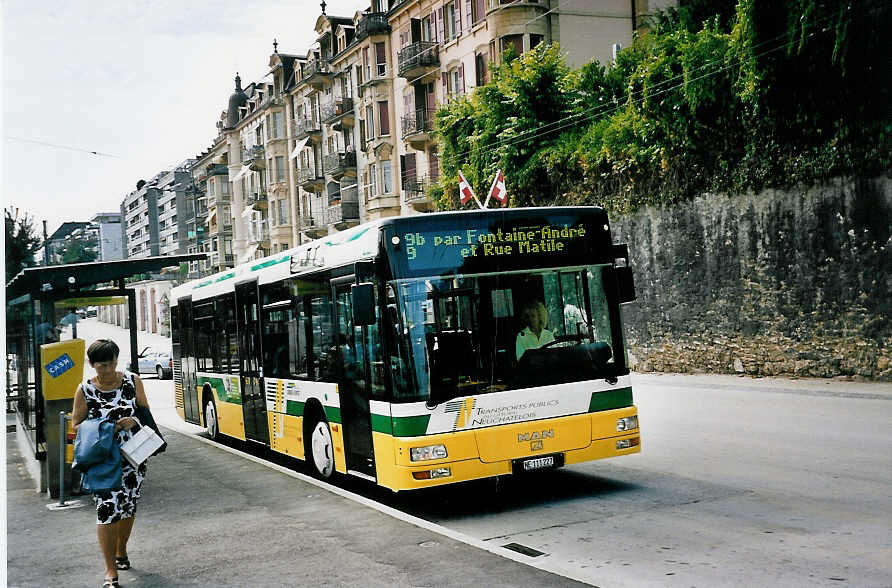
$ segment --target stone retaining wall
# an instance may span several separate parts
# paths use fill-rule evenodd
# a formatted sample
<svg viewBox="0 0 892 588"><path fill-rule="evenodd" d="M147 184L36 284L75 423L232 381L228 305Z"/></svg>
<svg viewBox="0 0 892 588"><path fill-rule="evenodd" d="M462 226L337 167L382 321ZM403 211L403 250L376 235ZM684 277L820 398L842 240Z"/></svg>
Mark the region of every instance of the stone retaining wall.
<svg viewBox="0 0 892 588"><path fill-rule="evenodd" d="M629 243L639 300L623 307L633 368L638 371L701 372L824 377L847 376L892 381L892 351L889 346L892 317L892 178L842 179L825 186L784 192L771 190L742 196L707 195L688 203L660 209L647 209L613 220L614 241Z"/></svg>

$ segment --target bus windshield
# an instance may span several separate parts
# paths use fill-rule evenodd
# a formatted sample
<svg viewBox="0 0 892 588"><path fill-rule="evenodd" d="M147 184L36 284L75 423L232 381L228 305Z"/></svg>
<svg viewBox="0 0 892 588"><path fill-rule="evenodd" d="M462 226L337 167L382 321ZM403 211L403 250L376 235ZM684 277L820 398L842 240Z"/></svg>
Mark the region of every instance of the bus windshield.
<svg viewBox="0 0 892 588"><path fill-rule="evenodd" d="M604 286L610 283L611 264L442 278L417 278L391 281L388 288L388 324L393 339L390 361L395 400L424 400L435 403L462 396L601 378L612 378L617 374L616 353L623 354L621 332L613 323Z"/></svg>

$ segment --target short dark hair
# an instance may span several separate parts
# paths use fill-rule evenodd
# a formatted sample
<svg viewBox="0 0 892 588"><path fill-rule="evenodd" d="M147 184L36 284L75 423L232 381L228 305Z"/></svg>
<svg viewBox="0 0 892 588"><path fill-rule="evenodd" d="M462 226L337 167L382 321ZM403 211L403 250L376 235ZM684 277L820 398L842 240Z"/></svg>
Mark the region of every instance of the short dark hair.
<svg viewBox="0 0 892 588"><path fill-rule="evenodd" d="M90 345L87 351L88 360L91 364L100 362L117 360L120 351L119 347L114 341L106 339L98 339Z"/></svg>

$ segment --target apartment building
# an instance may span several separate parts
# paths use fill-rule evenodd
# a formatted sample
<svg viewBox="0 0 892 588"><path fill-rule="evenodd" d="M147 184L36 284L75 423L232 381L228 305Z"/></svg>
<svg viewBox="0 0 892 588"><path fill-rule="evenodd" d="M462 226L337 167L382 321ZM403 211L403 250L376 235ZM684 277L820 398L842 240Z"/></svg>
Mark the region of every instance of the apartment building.
<svg viewBox="0 0 892 588"><path fill-rule="evenodd" d="M197 228L197 236L196 243L190 247L189 252L207 252L208 258L203 262L195 262L203 275L220 271L235 265L232 241L233 230L231 204L231 192L228 174L227 150L222 132L207 150L197 156L189 169L191 177L191 188L197 195L198 201L203 203L204 212L203 221Z"/></svg>
<svg viewBox="0 0 892 588"><path fill-rule="evenodd" d="M90 220L91 224L96 227L96 234L98 242L98 254L97 261L110 261L123 259L123 242L121 214L117 212L112 213L97 213Z"/></svg>
<svg viewBox="0 0 892 588"><path fill-rule="evenodd" d="M237 264L376 218L433 211L434 207L428 188L439 180L439 158L433 134L434 113L439 106L490 81L491 67L509 47L521 54L542 43L559 43L571 66L577 67L595 58L606 63L642 29L653 10L675 4L675 0L563 0L375 0L352 16L326 15L324 2L314 25L316 40L303 54L280 54L276 42L269 63L269 76L242 89L239 76L222 121L219 153L207 163L226 166L230 185L232 230L231 247ZM209 208L208 221L219 227L224 218L219 205Z"/></svg>
<svg viewBox="0 0 892 588"><path fill-rule="evenodd" d="M188 251L190 239L194 240L194 236L189 238L189 227L195 224L196 205L193 195L186 197L186 188L189 184L189 173L187 168L193 161L187 160L172 170L161 171L148 181L140 180L135 190L127 195L121 205L125 258L135 258L184 253Z"/></svg>
<svg viewBox="0 0 892 588"><path fill-rule="evenodd" d="M154 177L151 181L140 180L136 185L136 189L127 195L121 205L121 212L123 228L123 243L126 258L133 258L155 256L160 255L160 244L158 232L158 198L160 191L157 187L157 181Z"/></svg>
<svg viewBox="0 0 892 588"><path fill-rule="evenodd" d="M285 126L285 85L288 81L285 72L293 61L293 56L279 56L275 50L271 63L275 74L273 83L253 82L242 90L240 77L236 75L236 88L230 99L223 128L231 196L233 251L238 263L290 248L295 244L288 159L288 139Z"/></svg>

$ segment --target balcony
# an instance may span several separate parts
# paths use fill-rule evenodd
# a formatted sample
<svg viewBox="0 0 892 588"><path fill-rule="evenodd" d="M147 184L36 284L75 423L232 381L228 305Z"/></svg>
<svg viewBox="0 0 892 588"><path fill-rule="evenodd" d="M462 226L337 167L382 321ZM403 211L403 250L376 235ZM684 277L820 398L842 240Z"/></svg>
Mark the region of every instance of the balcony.
<svg viewBox="0 0 892 588"><path fill-rule="evenodd" d="M416 109L414 113L402 118L401 123L402 134L403 138L413 146L420 145L423 149L423 144L433 141L433 132L434 112L425 108Z"/></svg>
<svg viewBox="0 0 892 588"><path fill-rule="evenodd" d="M439 45L434 42L416 42L407 46L400 51L398 55L398 72L400 77L409 78L416 78L429 73L440 67L439 50Z"/></svg>
<svg viewBox="0 0 892 588"><path fill-rule="evenodd" d="M323 123L332 125L335 130L341 130L342 126L343 118L350 118L349 123L345 126L353 126L354 109L352 98L346 97L337 100L323 106L321 119Z"/></svg>
<svg viewBox="0 0 892 588"><path fill-rule="evenodd" d="M326 213L327 217L326 220L328 224L340 230L353 226L359 223L359 206L357 185L342 188L339 194L340 202L334 203L329 205Z"/></svg>
<svg viewBox="0 0 892 588"><path fill-rule="evenodd" d="M379 12L365 14L361 17L357 25L355 36L357 41L361 41L371 35L380 34L386 34L390 32L391 28L388 22L386 13Z"/></svg>
<svg viewBox="0 0 892 588"><path fill-rule="evenodd" d="M261 188L258 192L251 193L246 196L246 205L251 206L259 210L266 209L268 206L268 196L265 188Z"/></svg>
<svg viewBox="0 0 892 588"><path fill-rule="evenodd" d="M321 170L317 170L317 166L313 165L306 167L300 167L296 170L297 182L300 187L309 192L317 192L324 186L325 180Z"/></svg>
<svg viewBox="0 0 892 588"><path fill-rule="evenodd" d="M312 87L316 89L321 89L333 74L330 64L325 60L318 58L314 58L306 63L303 67L303 74L302 81L307 83Z"/></svg>
<svg viewBox="0 0 892 588"><path fill-rule="evenodd" d="M402 188L405 202L417 210L422 211L430 210L433 206L433 202L428 193L428 189L434 182L427 176L414 179L403 179Z"/></svg>
<svg viewBox="0 0 892 588"><path fill-rule="evenodd" d="M356 176L356 155L353 151L344 153L337 152L326 155L323 160L323 168L326 174L331 175L334 179L338 179L346 175Z"/></svg>
<svg viewBox="0 0 892 588"><path fill-rule="evenodd" d="M269 232L266 226L259 227L253 224L248 232L247 243L252 245L256 245L261 248L268 248L269 244Z"/></svg>
<svg viewBox="0 0 892 588"><path fill-rule="evenodd" d="M305 233L312 238L317 238L325 235L329 232L326 224L320 220L321 214L317 213L315 214L309 213L301 215L299 225L300 231Z"/></svg>
<svg viewBox="0 0 892 588"><path fill-rule="evenodd" d="M319 120L315 118L299 118L294 121L294 131L296 140L301 140L307 137L314 142L319 142L321 139L321 126Z"/></svg>
<svg viewBox="0 0 892 588"><path fill-rule="evenodd" d="M265 151L263 145L256 145L252 147L242 150L242 163L250 169L256 171L265 168L265 159L264 155Z"/></svg>
<svg viewBox="0 0 892 588"><path fill-rule="evenodd" d="M221 175L228 175L228 166L221 164L211 164L207 166L206 172L206 176L209 177Z"/></svg>

